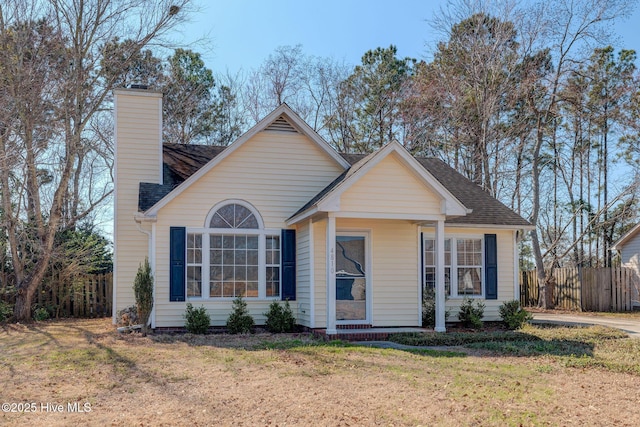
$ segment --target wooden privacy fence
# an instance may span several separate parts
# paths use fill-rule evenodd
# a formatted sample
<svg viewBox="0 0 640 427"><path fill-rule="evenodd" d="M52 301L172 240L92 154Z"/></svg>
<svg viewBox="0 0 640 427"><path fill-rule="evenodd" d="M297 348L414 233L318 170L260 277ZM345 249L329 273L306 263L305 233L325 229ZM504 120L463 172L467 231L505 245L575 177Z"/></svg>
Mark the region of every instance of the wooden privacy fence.
<svg viewBox="0 0 640 427"><path fill-rule="evenodd" d="M112 273L95 275L81 275L68 280L53 280L40 286L33 303L40 307L47 308L53 317L103 317L112 315L112 284L113 280Z"/></svg>
<svg viewBox="0 0 640 427"><path fill-rule="evenodd" d="M557 268L552 271L555 283L552 287L554 306L561 309L588 311L629 311L633 309L632 300L636 284L633 269L618 267L616 268ZM523 306L534 306L538 304L538 283L536 271L521 271L520 290L520 301Z"/></svg>

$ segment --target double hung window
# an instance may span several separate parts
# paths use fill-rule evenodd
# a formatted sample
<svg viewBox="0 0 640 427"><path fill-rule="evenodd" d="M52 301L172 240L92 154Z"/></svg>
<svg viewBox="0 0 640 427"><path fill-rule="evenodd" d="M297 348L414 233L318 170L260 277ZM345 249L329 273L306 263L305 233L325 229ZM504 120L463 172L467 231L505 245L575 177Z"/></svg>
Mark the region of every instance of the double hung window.
<svg viewBox="0 0 640 427"><path fill-rule="evenodd" d="M483 296L483 248L483 239L479 237L452 237L447 236L444 241L445 291L447 295L453 298L467 296ZM424 283L425 289L434 289L436 284L436 255L437 251L436 242L433 237L424 237Z"/></svg>

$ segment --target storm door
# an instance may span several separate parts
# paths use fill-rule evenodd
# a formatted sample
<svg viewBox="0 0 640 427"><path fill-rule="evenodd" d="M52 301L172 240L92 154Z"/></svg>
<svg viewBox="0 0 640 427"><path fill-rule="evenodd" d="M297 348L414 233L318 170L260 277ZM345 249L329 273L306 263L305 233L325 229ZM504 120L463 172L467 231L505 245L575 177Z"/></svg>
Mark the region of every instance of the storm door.
<svg viewBox="0 0 640 427"><path fill-rule="evenodd" d="M367 243L365 234L348 233L336 235L336 321L343 323L362 323L368 320L367 287Z"/></svg>

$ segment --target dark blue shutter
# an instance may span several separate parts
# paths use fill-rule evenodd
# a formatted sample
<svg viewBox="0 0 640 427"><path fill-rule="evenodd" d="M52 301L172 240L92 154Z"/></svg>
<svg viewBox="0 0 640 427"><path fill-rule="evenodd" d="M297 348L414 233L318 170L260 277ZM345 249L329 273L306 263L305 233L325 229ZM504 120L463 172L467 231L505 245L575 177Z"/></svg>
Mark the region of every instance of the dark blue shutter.
<svg viewBox="0 0 640 427"><path fill-rule="evenodd" d="M295 230L291 229L283 229L281 233L281 275L282 291L281 296L282 300L287 300L294 301L296 298L296 255L295 238L296 240Z"/></svg>
<svg viewBox="0 0 640 427"><path fill-rule="evenodd" d="M170 301L185 301L185 275L186 241L186 229L183 227L170 227Z"/></svg>
<svg viewBox="0 0 640 427"><path fill-rule="evenodd" d="M485 240L485 298L488 300L496 300L498 297L497 263L497 240L495 234L485 234L484 238Z"/></svg>

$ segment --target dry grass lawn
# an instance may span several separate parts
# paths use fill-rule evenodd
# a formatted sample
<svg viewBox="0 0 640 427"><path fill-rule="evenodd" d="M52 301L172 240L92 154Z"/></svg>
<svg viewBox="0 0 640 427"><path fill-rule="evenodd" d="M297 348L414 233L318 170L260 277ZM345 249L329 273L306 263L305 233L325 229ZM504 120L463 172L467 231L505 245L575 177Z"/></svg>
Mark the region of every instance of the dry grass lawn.
<svg viewBox="0 0 640 427"><path fill-rule="evenodd" d="M418 352L316 343L306 335L282 336L259 334L237 338L224 335L192 336L162 336L118 335L108 319L55 321L25 325L0 325L0 402L11 404L0 413L0 425L18 426L97 425L135 426L276 425L364 426L368 425L489 426L519 425L582 426L640 426L640 376L632 373L619 373L589 364L573 368L557 356L511 357L476 349L471 353L426 351ZM80 408L86 412L74 413L68 410Z"/></svg>

